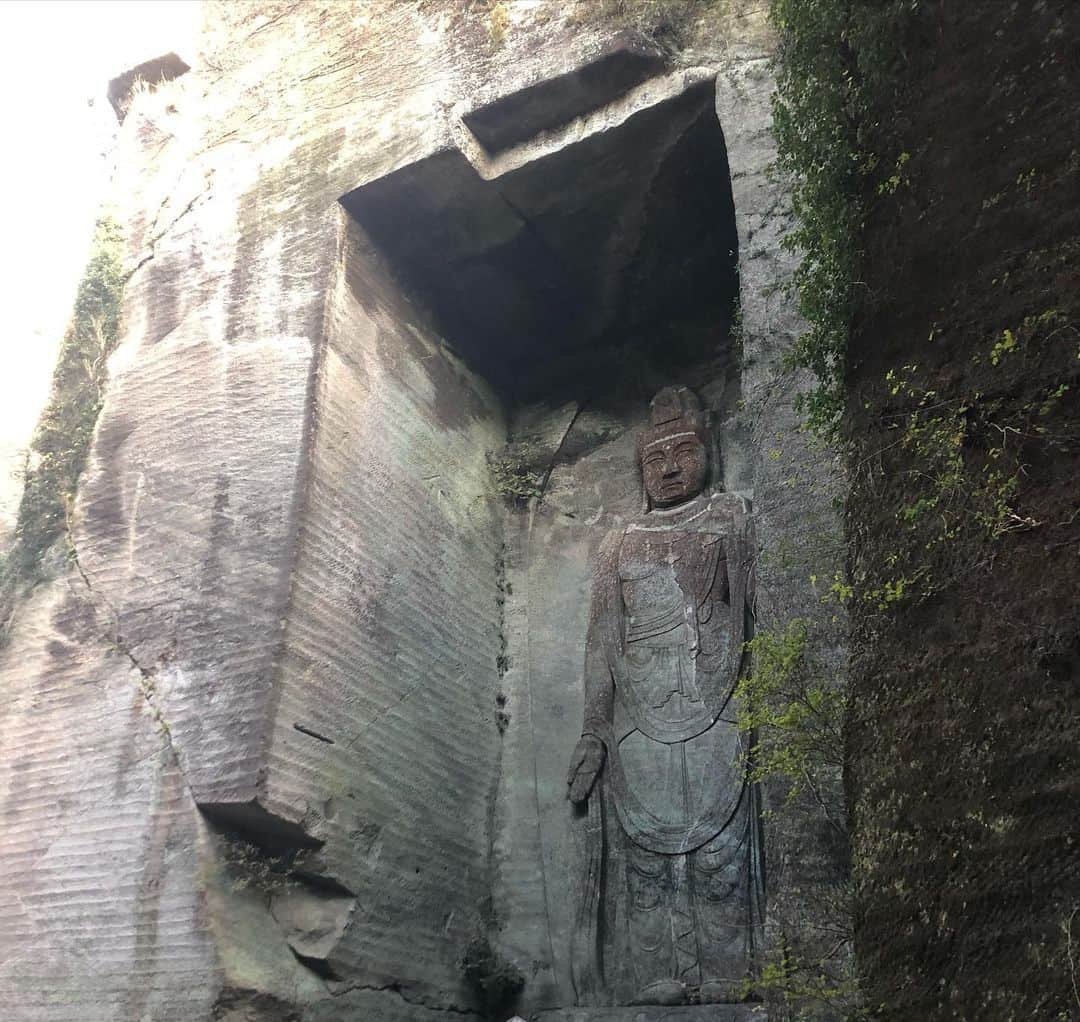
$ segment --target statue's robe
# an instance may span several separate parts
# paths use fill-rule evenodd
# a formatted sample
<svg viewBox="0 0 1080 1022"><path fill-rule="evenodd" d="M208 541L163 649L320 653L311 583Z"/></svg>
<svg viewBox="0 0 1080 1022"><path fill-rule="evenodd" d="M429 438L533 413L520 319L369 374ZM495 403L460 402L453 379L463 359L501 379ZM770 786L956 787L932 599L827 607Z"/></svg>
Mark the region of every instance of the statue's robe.
<svg viewBox="0 0 1080 1022"><path fill-rule="evenodd" d="M710 981L736 983L748 973L762 913L759 819L755 793L747 777L747 738L737 730L734 694L742 669L752 602L754 541L746 502L732 494L703 495L672 510L655 510L605 538L598 555L586 655L584 732L604 742L606 755L597 789L590 798L586 881L575 940L575 978L582 1000L597 1000L600 987L632 999L646 980L673 979L691 986Z"/></svg>

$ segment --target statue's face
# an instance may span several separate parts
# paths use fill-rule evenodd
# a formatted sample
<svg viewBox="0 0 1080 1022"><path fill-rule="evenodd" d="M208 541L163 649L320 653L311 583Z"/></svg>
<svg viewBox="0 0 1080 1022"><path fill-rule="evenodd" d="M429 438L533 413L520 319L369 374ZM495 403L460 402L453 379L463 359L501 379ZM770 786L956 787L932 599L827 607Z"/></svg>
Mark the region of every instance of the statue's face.
<svg viewBox="0 0 1080 1022"><path fill-rule="evenodd" d="M699 438L692 433L680 433L668 438L652 441L644 449L641 456L644 484L652 505L663 508L675 506L696 497L705 487L708 468L707 450Z"/></svg>

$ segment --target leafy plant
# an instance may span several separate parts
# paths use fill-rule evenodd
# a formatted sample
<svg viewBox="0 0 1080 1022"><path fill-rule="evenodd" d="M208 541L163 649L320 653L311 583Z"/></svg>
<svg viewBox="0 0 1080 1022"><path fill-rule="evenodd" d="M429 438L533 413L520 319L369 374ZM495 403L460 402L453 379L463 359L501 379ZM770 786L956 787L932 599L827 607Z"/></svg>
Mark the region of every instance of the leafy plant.
<svg viewBox="0 0 1080 1022"><path fill-rule="evenodd" d="M525 978L516 965L504 959L495 951L486 935L479 935L470 941L460 962L461 969L466 980L478 994L481 1001L489 1011L496 1012L508 1005L524 986Z"/></svg>
<svg viewBox="0 0 1080 1022"><path fill-rule="evenodd" d="M821 660L821 625L805 617L790 620L782 631L760 633L746 644L752 667L737 687L738 727L751 738L750 761L752 779L766 783L775 800L769 816L784 808L802 816L816 830L821 820L830 831L841 862L848 859L848 826L842 790L843 724L846 708L846 690L832 667ZM815 917L808 930L801 921L792 933L775 934L759 975L748 982L746 992L766 999L771 1019L858 1018L858 991L853 973L851 891L841 874L833 883L815 885ZM836 598L835 586L823 602Z"/></svg>
<svg viewBox="0 0 1080 1022"><path fill-rule="evenodd" d="M874 193L891 195L908 179L910 154L902 151L887 162L882 151L887 132L880 114L895 98L897 64L906 61L905 38L920 0L892 0L871 6L851 0L771 0L770 11L780 36L773 120L780 169L791 176L791 201L796 224L782 244L803 256L791 282L807 327L788 352L788 366L811 370L817 385L800 397L800 408L813 430L828 434L836 429L844 406L844 367L848 336L858 298L861 234L866 215L864 178L879 178ZM882 176L878 169L891 163L894 170Z"/></svg>
<svg viewBox="0 0 1080 1022"><path fill-rule="evenodd" d="M496 50L502 47L506 40L510 25L510 16L505 2L498 2L491 8L488 18L488 25L489 37L492 49Z"/></svg>
<svg viewBox="0 0 1080 1022"><path fill-rule="evenodd" d="M886 419L895 438L867 462L889 453L895 523L890 552L879 557L873 579L861 578L855 596L883 612L909 600L921 600L955 582L988 556L984 545L1008 533L1036 528L1040 523L1020 509L1018 496L1025 467L1022 457L1025 448L1048 443L1039 421L1068 391L1068 384L1051 388L1042 399L1024 408L1021 415L1005 414L1001 401L973 391L961 397L945 398L922 382L918 364L908 364L885 374L888 397L898 399L903 407ZM1018 334L1027 335L1026 327L1017 332L1006 330L994 349L998 360L1019 349Z"/></svg>
<svg viewBox="0 0 1080 1022"><path fill-rule="evenodd" d="M235 835L221 835L221 860L229 875L232 891L239 891L249 888L268 894L277 894L298 886L293 874L295 870L303 865L305 852L294 850L275 855Z"/></svg>
<svg viewBox="0 0 1080 1022"><path fill-rule="evenodd" d="M754 736L752 755L752 777L759 782L778 777L786 783L788 803L808 792L834 828L846 834L846 825L838 785L842 763L842 726L845 702L844 690L811 653L809 620L795 617L781 633L761 633L745 644L753 665L737 688L739 730Z"/></svg>
<svg viewBox="0 0 1080 1022"><path fill-rule="evenodd" d="M3 566L4 602L10 602L12 592L21 584L35 579L44 552L65 532L69 508L79 474L83 469L102 402L107 375L106 360L117 342L120 324L122 291L126 280L122 263L123 241L120 226L107 216L97 222L91 255L77 293L74 310L59 351L50 398L31 441L13 546Z"/></svg>
<svg viewBox="0 0 1080 1022"><path fill-rule="evenodd" d="M489 452L487 457L493 488L510 506L523 507L532 499L542 494L547 469L541 462L544 452L543 446L537 439L529 437L508 442L500 451Z"/></svg>

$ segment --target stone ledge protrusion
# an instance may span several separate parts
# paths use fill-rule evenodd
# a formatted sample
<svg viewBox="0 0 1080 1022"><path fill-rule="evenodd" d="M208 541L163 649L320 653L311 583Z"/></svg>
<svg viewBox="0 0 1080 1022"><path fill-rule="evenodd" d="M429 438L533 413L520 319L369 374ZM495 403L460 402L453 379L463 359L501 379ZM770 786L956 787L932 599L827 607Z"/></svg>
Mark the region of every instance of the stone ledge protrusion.
<svg viewBox="0 0 1080 1022"><path fill-rule="evenodd" d="M612 51L572 71L536 83L472 110L463 117L465 124L488 153L493 154L514 146L538 134L566 124L580 116L607 105L631 89L666 71L667 62L659 51L640 42L623 40Z"/></svg>
<svg viewBox="0 0 1080 1022"><path fill-rule="evenodd" d="M107 90L107 97L116 114L119 122L123 123L131 104L138 83L143 82L152 90L157 88L162 83L176 79L190 70L190 66L175 53L170 52L137 65L110 81Z"/></svg>
<svg viewBox="0 0 1080 1022"><path fill-rule="evenodd" d="M324 842L312 836L299 824L270 812L255 799L243 802L200 802L197 807L209 821L226 831L265 850L272 855L320 848Z"/></svg>

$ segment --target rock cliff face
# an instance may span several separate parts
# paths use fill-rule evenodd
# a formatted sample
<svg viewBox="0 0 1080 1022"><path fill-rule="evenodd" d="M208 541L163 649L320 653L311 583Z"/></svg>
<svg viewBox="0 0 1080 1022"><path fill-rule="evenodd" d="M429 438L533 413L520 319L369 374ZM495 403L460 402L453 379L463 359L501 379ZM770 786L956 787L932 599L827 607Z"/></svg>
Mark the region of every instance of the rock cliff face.
<svg viewBox="0 0 1080 1022"><path fill-rule="evenodd" d="M919 11L894 87L903 98L902 117L881 119L906 164L900 187L873 197L865 230L867 307L851 341L849 413L854 447L847 517L855 587L848 783L854 811L858 956L870 1005L885 1004L888 1018L1055 1019L1076 1017L1078 871L1076 853L1078 616L1077 611L1077 346L1080 163L1077 157L1080 10L1061 1L986 13L953 5Z"/></svg>
<svg viewBox="0 0 1080 1022"><path fill-rule="evenodd" d="M780 356L799 323L776 285L786 278L783 186L769 178L770 37L753 5L727 4L699 25L662 4L663 22L627 17L619 5L379 3L208 5L205 49L189 72L127 106L118 194L130 251L123 328L87 467L69 521L70 558L20 603L0 663L6 700L0 714L3 889L0 893L0 995L13 1019L301 1020L487 1018L510 1002L533 1015L574 1005L568 938L579 867L564 772L581 721L581 674L591 562L601 535L640 510L633 437L658 386L675 381L695 387L720 424L724 485L755 500L760 544L758 629L772 631L821 604L810 575L834 564L833 470L800 439L791 402L804 381L780 371ZM813 892L842 879L842 864L807 814L773 791L769 929L788 948L818 941ZM486 949L487 973L469 967L474 949Z"/></svg>

